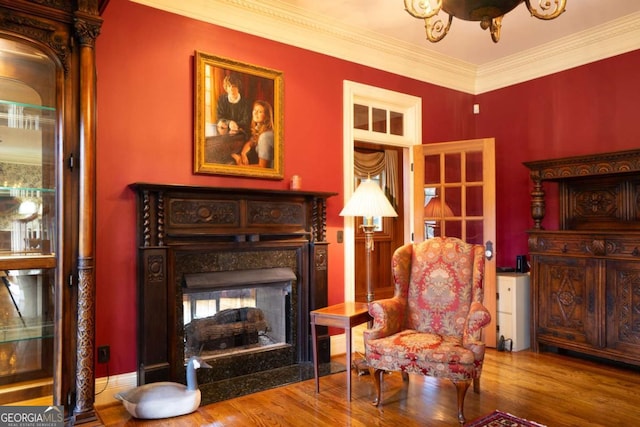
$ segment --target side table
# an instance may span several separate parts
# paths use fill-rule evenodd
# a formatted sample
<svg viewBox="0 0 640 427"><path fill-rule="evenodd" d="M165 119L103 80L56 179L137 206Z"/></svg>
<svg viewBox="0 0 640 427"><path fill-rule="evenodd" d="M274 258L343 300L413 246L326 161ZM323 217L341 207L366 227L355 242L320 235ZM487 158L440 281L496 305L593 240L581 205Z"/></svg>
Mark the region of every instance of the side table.
<svg viewBox="0 0 640 427"><path fill-rule="evenodd" d="M359 302L347 302L311 311L310 313L312 334L312 339L316 393L319 393L319 376L317 346L317 334L316 325L341 328L345 329L346 339L347 384L347 392L348 400L351 401L351 344L352 338L351 329L355 326L370 321L371 317L368 312L368 304Z"/></svg>

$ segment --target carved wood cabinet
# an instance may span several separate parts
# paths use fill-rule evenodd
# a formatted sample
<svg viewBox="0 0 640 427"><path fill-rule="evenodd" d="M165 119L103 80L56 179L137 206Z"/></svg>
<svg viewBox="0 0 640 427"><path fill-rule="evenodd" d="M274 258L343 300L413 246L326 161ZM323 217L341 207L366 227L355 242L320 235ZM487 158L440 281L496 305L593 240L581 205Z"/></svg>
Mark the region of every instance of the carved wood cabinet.
<svg viewBox="0 0 640 427"><path fill-rule="evenodd" d="M628 151L531 162L526 162L533 184L531 211L535 227L528 232L531 261L532 346L537 352L546 345L640 366L640 150ZM545 213L544 182L557 183L559 199L559 228L553 231L545 231L541 226Z"/></svg>
<svg viewBox="0 0 640 427"><path fill-rule="evenodd" d="M65 425L97 420L94 409L94 336L95 156L95 41L101 25L98 0L0 0L0 267L1 289L0 306L0 404L51 396L53 405L64 407Z"/></svg>

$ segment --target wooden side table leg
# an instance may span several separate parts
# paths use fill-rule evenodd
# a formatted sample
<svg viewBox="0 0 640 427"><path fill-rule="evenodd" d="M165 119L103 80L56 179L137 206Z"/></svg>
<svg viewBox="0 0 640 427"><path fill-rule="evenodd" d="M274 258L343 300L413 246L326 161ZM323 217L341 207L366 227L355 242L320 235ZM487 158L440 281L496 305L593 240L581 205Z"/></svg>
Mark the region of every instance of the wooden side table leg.
<svg viewBox="0 0 640 427"><path fill-rule="evenodd" d="M351 334L351 327L347 327L345 330L346 338L346 353L347 373L347 395L348 401L351 401L351 370L352 358L351 339L352 341Z"/></svg>
<svg viewBox="0 0 640 427"><path fill-rule="evenodd" d="M311 331L312 329L312 350L313 354L314 372L315 383L316 393L319 393L319 369L318 364L317 341L317 333L316 328L315 319L312 314Z"/></svg>

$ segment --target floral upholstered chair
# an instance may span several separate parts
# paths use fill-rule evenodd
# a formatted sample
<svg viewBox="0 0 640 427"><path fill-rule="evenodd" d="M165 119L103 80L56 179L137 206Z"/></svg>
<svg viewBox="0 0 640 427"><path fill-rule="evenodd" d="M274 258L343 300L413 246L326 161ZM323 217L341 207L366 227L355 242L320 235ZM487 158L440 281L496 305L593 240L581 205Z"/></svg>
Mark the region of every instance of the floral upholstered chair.
<svg viewBox="0 0 640 427"><path fill-rule="evenodd" d="M396 250L392 259L392 270L395 283L395 292L392 298L370 302L369 309L374 324L364 332L365 354L369 368L374 370L374 379L377 395L374 404L379 405L381 401L382 378L385 371L401 371L406 380L408 373L451 379L457 390L458 422L464 424L463 408L466 392L473 381L475 392L479 392L479 382L486 346L481 340L481 329L491 321L491 315L482 304L483 296L484 251L483 245L468 244L456 238L438 237L421 243L404 245Z"/></svg>

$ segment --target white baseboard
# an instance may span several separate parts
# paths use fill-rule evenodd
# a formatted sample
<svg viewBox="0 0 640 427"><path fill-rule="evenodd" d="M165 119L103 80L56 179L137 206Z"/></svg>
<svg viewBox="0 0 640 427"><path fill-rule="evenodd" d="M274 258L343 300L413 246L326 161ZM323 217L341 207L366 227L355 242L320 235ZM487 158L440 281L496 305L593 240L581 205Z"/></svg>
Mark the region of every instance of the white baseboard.
<svg viewBox="0 0 640 427"><path fill-rule="evenodd" d="M137 372L133 372L107 377L97 378L95 384L95 406L106 406L118 402L115 398L114 395L119 392L124 391L137 386Z"/></svg>

